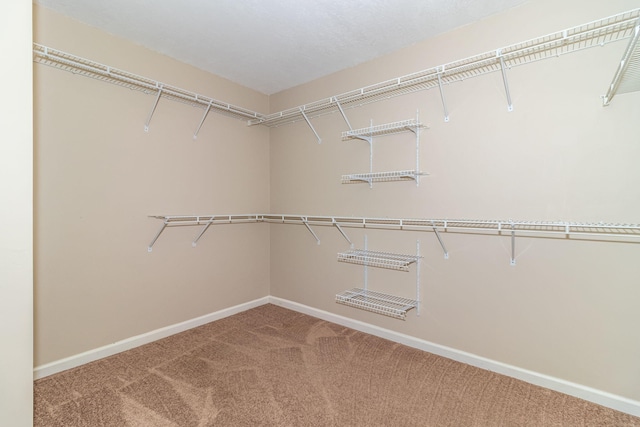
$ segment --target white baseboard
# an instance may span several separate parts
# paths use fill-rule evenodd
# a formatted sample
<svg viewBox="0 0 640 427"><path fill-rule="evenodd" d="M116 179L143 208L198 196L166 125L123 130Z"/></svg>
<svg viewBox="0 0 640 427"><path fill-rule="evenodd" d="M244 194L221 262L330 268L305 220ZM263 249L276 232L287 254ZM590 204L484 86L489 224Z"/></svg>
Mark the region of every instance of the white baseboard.
<svg viewBox="0 0 640 427"><path fill-rule="evenodd" d="M244 311L269 303L269 297L264 297L245 303L241 304L182 322L132 337L101 347L43 365L34 368L34 379L38 379L76 367L103 358L173 335Z"/></svg>
<svg viewBox="0 0 640 427"><path fill-rule="evenodd" d="M34 368L34 379L38 379L137 347L253 308L270 303L392 341L477 367L518 379L536 385L573 396L635 416L640 416L640 402L589 387L513 366L393 331L287 300L272 296L268 296L202 316L139 335Z"/></svg>
<svg viewBox="0 0 640 427"><path fill-rule="evenodd" d="M582 399L629 414L640 417L640 402L596 389L550 376L527 370L441 345L345 317L277 297L269 296L270 303L347 327L392 341L480 368L501 374Z"/></svg>

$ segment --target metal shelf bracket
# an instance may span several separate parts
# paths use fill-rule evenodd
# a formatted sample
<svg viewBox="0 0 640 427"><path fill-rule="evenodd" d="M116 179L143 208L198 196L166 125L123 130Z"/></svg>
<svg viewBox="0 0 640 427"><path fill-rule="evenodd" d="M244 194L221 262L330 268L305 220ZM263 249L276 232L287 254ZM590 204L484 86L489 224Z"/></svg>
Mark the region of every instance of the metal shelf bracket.
<svg viewBox="0 0 640 427"><path fill-rule="evenodd" d="M209 221L203 228L198 235L194 240L192 243L192 247L196 247L198 242L211 225L213 221Z"/></svg>
<svg viewBox="0 0 640 427"><path fill-rule="evenodd" d="M337 98L338 97L333 97L333 99L335 102L339 110L349 129L350 130L352 131L353 129L342 107Z"/></svg>
<svg viewBox="0 0 640 427"><path fill-rule="evenodd" d="M149 131L149 125L157 106L160 99L162 95L163 90L163 86L160 84L157 85L158 89L158 93L155 100L151 110L149 114L144 127L144 131L147 132Z"/></svg>
<svg viewBox="0 0 640 427"><path fill-rule="evenodd" d="M434 221L431 221L433 230L443 250L445 259L449 259L449 254L445 246L437 228Z"/></svg>
<svg viewBox="0 0 640 427"><path fill-rule="evenodd" d="M511 98L510 93L506 71L504 59L500 49L496 50L496 55L500 60L500 66L504 83L507 100L508 106L508 111L511 112L513 111L513 106Z"/></svg>
<svg viewBox="0 0 640 427"><path fill-rule="evenodd" d="M300 107L300 111L303 117L307 123L308 125L315 135L319 145L322 142L320 137L313 126L308 117L305 113L303 107Z"/></svg>
<svg viewBox="0 0 640 427"><path fill-rule="evenodd" d="M193 139L196 140L199 132L211 108L213 100L210 100L207 106L200 122L193 135ZM197 99L197 94L196 97Z"/></svg>
<svg viewBox="0 0 640 427"><path fill-rule="evenodd" d="M516 265L515 252L515 226L512 220L511 223L511 256L510 263L511 267Z"/></svg>
<svg viewBox="0 0 640 427"><path fill-rule="evenodd" d="M316 240L318 245L321 243L319 238L308 223L308 221L306 217L302 217L301 220L308 230L313 236Z"/></svg>
<svg viewBox="0 0 640 427"><path fill-rule="evenodd" d="M168 225L168 221L166 220L162 222L164 223L163 224L160 229L152 240L148 246L148 252L152 252L152 250L153 246L161 234L167 226Z"/></svg>
<svg viewBox="0 0 640 427"><path fill-rule="evenodd" d="M449 122L449 115L446 103L446 101L443 88L442 77L442 72L444 72L444 65L440 68L439 66L438 69L439 71L437 72L438 84L444 112L444 120L445 122Z"/></svg>
<svg viewBox="0 0 640 427"><path fill-rule="evenodd" d="M334 224L338 230L347 241L352 249L354 248L354 245L338 222L335 221L335 219L332 219L333 226Z"/></svg>

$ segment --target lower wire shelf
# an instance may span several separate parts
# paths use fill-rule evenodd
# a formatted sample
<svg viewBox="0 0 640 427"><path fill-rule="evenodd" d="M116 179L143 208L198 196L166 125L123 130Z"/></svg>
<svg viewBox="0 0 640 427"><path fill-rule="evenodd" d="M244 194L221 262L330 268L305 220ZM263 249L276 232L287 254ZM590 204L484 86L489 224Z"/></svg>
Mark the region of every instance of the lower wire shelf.
<svg viewBox="0 0 640 427"><path fill-rule="evenodd" d="M418 301L387 294L375 292L360 288L352 288L336 295L336 302L345 305L353 307L398 319L405 320L406 314L410 309L418 307Z"/></svg>
<svg viewBox="0 0 640 427"><path fill-rule="evenodd" d="M367 183L371 184L374 182L397 181L410 180L415 180L420 176L426 174L413 170L407 170L403 171L378 172L370 173L363 173L342 175L341 183L344 184Z"/></svg>

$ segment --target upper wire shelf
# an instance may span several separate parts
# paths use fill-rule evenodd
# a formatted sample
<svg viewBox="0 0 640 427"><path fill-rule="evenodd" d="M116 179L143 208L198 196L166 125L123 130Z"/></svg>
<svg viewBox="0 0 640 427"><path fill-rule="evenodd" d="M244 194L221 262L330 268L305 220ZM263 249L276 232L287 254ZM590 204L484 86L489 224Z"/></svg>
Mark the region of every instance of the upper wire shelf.
<svg viewBox="0 0 640 427"><path fill-rule="evenodd" d="M99 63L39 44L33 43L34 62L50 66L76 74L125 87L134 90L141 91L147 94L159 94L164 98L201 108L208 108L218 113L247 121L260 119L264 116L259 113L186 90Z"/></svg>
<svg viewBox="0 0 640 427"><path fill-rule="evenodd" d="M401 121L385 124L378 125L360 129L350 130L342 132L342 141L357 139L361 139L361 137L371 137L389 135L409 131L417 132L417 129L426 127L414 119L409 119Z"/></svg>
<svg viewBox="0 0 640 427"><path fill-rule="evenodd" d="M250 120L251 125L259 124L274 127L339 111L341 107L347 108L360 106L401 95L429 89L475 77L513 67L582 50L588 48L600 46L631 37L634 32L634 27L640 15L640 8L605 18L484 53L389 80L289 109Z"/></svg>
<svg viewBox="0 0 640 427"><path fill-rule="evenodd" d="M363 265L408 272L410 264L417 262L420 257L415 255L407 255L373 251L358 249L354 249L346 252L338 253L337 259L341 262Z"/></svg>

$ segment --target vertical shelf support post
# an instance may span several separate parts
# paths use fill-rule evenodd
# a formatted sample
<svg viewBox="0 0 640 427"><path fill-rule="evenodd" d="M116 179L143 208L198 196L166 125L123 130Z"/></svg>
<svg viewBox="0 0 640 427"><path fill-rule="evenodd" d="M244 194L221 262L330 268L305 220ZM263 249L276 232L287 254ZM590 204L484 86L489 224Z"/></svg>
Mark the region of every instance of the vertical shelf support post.
<svg viewBox="0 0 640 427"><path fill-rule="evenodd" d="M409 128L415 133L416 137L416 165L415 176L416 186L419 186L420 174L419 162L419 158L420 152L419 153L420 141L420 130L419 113L419 109L416 112L416 125L414 129Z"/></svg>
<svg viewBox="0 0 640 427"><path fill-rule="evenodd" d="M321 143L321 139L307 116L304 111L303 107L300 107L299 109L303 117L307 123L308 125L315 135L319 144Z"/></svg>
<svg viewBox="0 0 640 427"><path fill-rule="evenodd" d="M421 265L420 258L420 242L421 241L417 240L416 247L416 315L419 316L420 314L420 304L421 306L420 297L420 269Z"/></svg>
<svg viewBox="0 0 640 427"><path fill-rule="evenodd" d="M437 74L440 93L441 98L443 106L444 114L445 115L444 120L445 122L449 122L449 115L446 103L446 101L444 93L442 80L441 76L444 71L444 64L440 72L439 70Z"/></svg>
<svg viewBox="0 0 640 427"><path fill-rule="evenodd" d="M511 112L513 111L513 106L510 94L510 92L507 78L505 65L503 56L500 49L499 48L496 52L496 56L499 58L500 62L502 75L505 88L506 95L508 104L508 111Z"/></svg>
<svg viewBox="0 0 640 427"><path fill-rule="evenodd" d="M155 101L149 114L144 127L144 131L148 133L149 129L150 122L155 111L163 91L163 87L161 84L157 84L158 88L158 93L156 97Z"/></svg>
<svg viewBox="0 0 640 427"><path fill-rule="evenodd" d="M193 135L193 139L196 140L199 132L211 108L213 100L210 100L206 108L202 118L198 126Z"/></svg>

